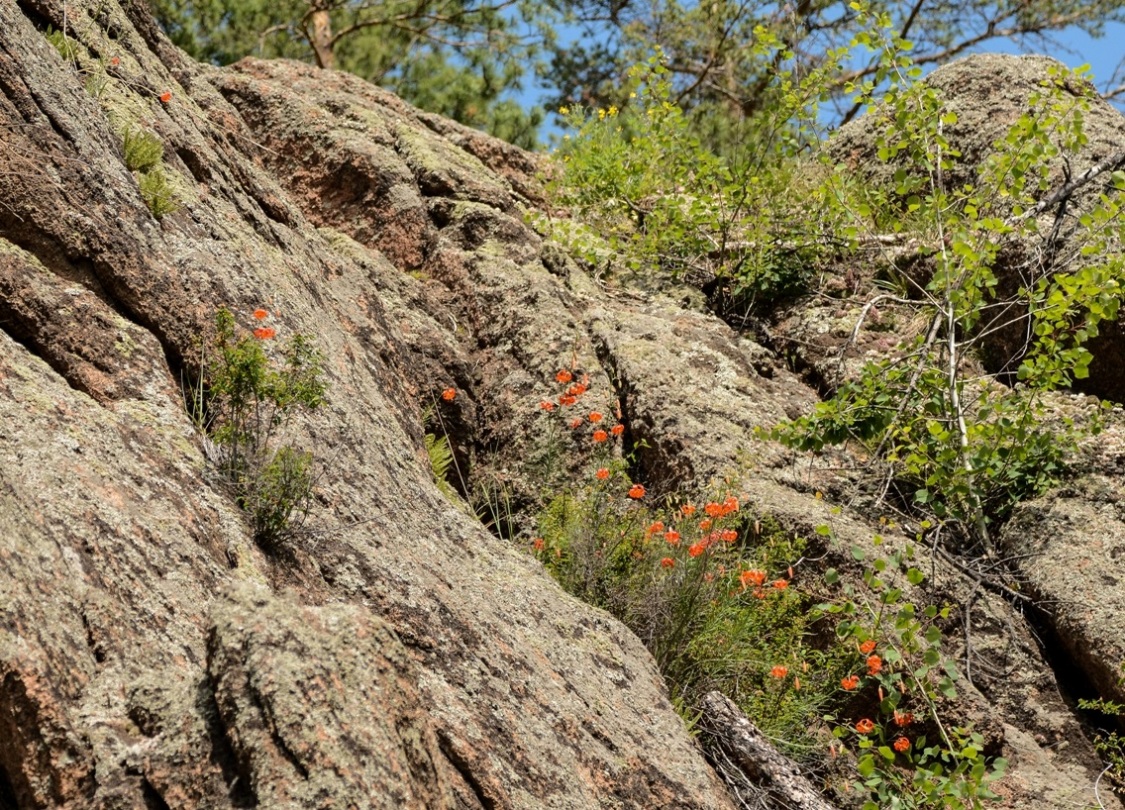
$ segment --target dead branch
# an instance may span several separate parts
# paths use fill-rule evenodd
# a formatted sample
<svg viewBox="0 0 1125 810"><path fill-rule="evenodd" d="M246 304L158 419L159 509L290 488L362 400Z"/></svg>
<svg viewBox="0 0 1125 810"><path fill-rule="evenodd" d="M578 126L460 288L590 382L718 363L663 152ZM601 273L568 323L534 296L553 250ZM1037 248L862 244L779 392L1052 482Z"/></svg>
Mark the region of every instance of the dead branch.
<svg viewBox="0 0 1125 810"><path fill-rule="evenodd" d="M702 703L702 715L699 722L704 735L704 746L713 762L724 765L718 769L729 780L731 775L725 773L732 766L752 784L767 794L772 806L778 805L796 810L837 810L835 806L825 801L792 760L780 753L740 710L734 703L717 691L705 694ZM745 789L745 784L739 784L738 788Z"/></svg>

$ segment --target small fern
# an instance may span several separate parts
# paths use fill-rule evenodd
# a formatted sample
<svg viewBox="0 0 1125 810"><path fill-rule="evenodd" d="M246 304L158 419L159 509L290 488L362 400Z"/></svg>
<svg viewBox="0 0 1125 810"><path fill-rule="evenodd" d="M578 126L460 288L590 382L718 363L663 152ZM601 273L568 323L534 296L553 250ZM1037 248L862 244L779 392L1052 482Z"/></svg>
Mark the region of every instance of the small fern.
<svg viewBox="0 0 1125 810"><path fill-rule="evenodd" d="M448 479L448 474L454 462L453 452L448 437L444 435L440 436L428 433L425 437L425 445L431 468L433 478L439 489L447 498L456 499L456 494Z"/></svg>
<svg viewBox="0 0 1125 810"><path fill-rule="evenodd" d="M48 26L44 34L49 43L55 48L63 59L68 62L73 63L77 62L77 48L74 41L62 30L55 30L52 26Z"/></svg>

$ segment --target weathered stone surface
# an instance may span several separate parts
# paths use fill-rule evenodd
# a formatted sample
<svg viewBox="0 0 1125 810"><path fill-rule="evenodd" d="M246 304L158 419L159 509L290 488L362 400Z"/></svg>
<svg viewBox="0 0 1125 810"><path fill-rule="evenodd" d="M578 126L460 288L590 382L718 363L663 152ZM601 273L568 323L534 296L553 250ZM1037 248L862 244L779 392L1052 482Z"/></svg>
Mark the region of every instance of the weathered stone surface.
<svg viewBox="0 0 1125 810"><path fill-rule="evenodd" d="M448 774L451 764L444 759L415 685L416 674L408 652L387 625L358 606L301 607L273 597L264 586L244 586L216 603L212 615L208 667L218 710L235 755L247 773L254 796L267 806L423 808L456 807Z"/></svg>
<svg viewBox="0 0 1125 810"><path fill-rule="evenodd" d="M1118 702L1125 701L1119 664L1125 661L1125 590L1117 561L1125 554L1125 489L1119 479L1096 475L1082 479L1037 500L1019 506L1002 535L1002 543L1018 562L1019 571L1027 578L1029 590L1045 604L1052 615L1061 650L1092 683L1098 693Z"/></svg>
<svg viewBox="0 0 1125 810"><path fill-rule="evenodd" d="M597 283L524 222L524 209L539 203L538 158L426 113L355 79L293 63L244 62L226 71L194 65L168 43L142 5L108 0L65 3L79 68L64 63L40 32L64 21L61 0L0 5L0 562L0 806L85 808L377 806L483 808L730 808L729 800L669 703L650 656L620 624L562 594L537 563L439 495L421 447L426 428L449 432L468 487L491 481L529 504L543 495L532 471L550 422L538 403L555 394L559 368L590 376L584 407L621 418L639 477L657 491L742 473L739 493L748 507L803 534L828 521L839 541L823 560L796 563L798 580L828 561L847 569L847 548L879 530L869 516L835 513L813 491L831 491L831 470L752 438L751 430L803 412L816 398L776 357L708 315ZM315 449L320 475L306 531L276 555L257 548L184 409L184 387L201 364L199 339L221 305L243 319L266 304L281 334L312 334L327 359L328 403L293 426L291 440ZM940 585L970 608L976 670L964 711L1017 755L1006 807L1031 807L1030 795L1088 794L1096 766L1019 614L944 568ZM123 162L118 132L128 125L159 135L183 209L156 221ZM582 469L590 448L588 434L566 436L560 476ZM1043 754L1062 738L1072 743L1065 757ZM95 98L85 91L91 75L107 80ZM1033 734L1004 732L1005 718ZM982 660L1018 676L986 673Z"/></svg>
<svg viewBox="0 0 1125 810"><path fill-rule="evenodd" d="M349 88L371 128L349 138L330 123L340 113L320 110L323 127L282 133L276 144L286 154L340 155L334 178L286 172L308 194L351 194L320 208L284 190L254 161L264 153L246 119L219 94L252 69L280 71L273 87L254 101L288 110L304 67L249 65L226 75L189 63L168 46L141 5L67 3L68 22L86 75L116 59L96 100L35 27L62 24L62 3L0 6L0 120L6 181L0 199L0 431L2 590L0 637L0 792L22 807L275 806L367 805L378 795L390 806L587 808L624 806L726 808L728 800L672 709L648 653L619 624L563 595L535 562L494 537L437 494L423 459L420 409L429 394L455 384L468 425L475 378L449 315L461 309L404 272L441 254L453 264L468 257L498 278L517 256L535 256L539 239L520 222L515 187L479 162L497 159L516 180L533 162L454 126L443 126L353 79L318 73ZM272 310L279 333L311 333L326 356L330 401L316 417L295 426L291 439L315 448L322 467L317 502L303 541L282 557L267 557L250 542L244 519L209 468L184 406L181 373L199 366L199 338L218 307L229 306L240 319L263 303ZM158 222L150 216L122 159L116 128L123 122L158 134L184 208ZM372 217L364 245L341 233L365 207ZM286 597L246 595L286 585Z"/></svg>

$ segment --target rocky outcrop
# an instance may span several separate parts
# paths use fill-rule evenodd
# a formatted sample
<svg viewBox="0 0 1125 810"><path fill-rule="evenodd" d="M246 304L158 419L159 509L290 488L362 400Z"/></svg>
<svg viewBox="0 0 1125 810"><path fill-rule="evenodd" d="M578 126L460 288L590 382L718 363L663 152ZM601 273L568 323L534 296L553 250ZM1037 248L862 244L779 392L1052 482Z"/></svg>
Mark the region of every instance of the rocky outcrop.
<svg viewBox="0 0 1125 810"><path fill-rule="evenodd" d="M556 479L535 477L548 422L539 407L560 368L590 377L584 406L613 415L625 427L622 452L635 451L634 473L655 494L742 471L740 493L751 508L800 533L829 522L839 542L796 566L798 579L829 563L848 570L843 548L870 541L878 516L836 511L812 493L831 490L833 471L751 436L752 429L804 412L817 398L774 354L707 314L600 284L525 223L525 212L540 203L537 158L426 113L354 78L293 63L248 60L224 71L192 63L170 45L139 3L57 1L0 4L0 650L0 807L169 807L730 808L730 798L673 709L649 654L619 623L563 594L519 544L497 537L435 487L422 445L428 419L452 438L463 491L500 490L516 512L583 463L590 437L567 433ZM201 336L224 305L242 318L267 305L281 334L312 334L326 358L327 404L293 424L293 441L315 449L318 476L314 506L302 531L279 548L258 548L184 406L200 366ZM1090 793L1098 765L1016 605L938 560L936 581L964 610L970 678L962 711L1016 760L1001 789L1007 807L1059 806ZM155 219L125 162L120 133L130 127L158 136L181 210ZM64 60L42 33L65 25L75 59ZM517 516L500 533L519 533Z"/></svg>
<svg viewBox="0 0 1125 810"><path fill-rule="evenodd" d="M529 161L476 135L433 121L368 87L354 101L391 134L382 144L336 112L366 162L313 128L278 151L342 157L332 186L292 171L284 189L261 164L268 148L226 97L251 68L224 75L187 62L164 40L141 4L67 4L66 26L78 63L69 65L43 36L46 25L64 28L61 2L0 6L0 120L4 182L0 205L0 527L0 612L0 799L21 808L195 806L595 807L622 806L727 808L726 795L672 709L649 656L621 625L563 595L532 559L496 538L437 493L421 450L421 407L434 389L457 387L464 421L474 423L475 372L441 296L424 305L426 284L405 274L445 256L471 255L497 278L513 257L539 250L534 234L496 235L492 254L470 241L501 216L517 224L518 185L486 170L475 152L517 174ZM302 539L281 556L263 554L205 454L180 388L198 366L199 336L222 305L244 318L261 304L272 309L279 334L312 334L327 358L328 402L316 417L296 426L295 441L317 449L318 499ZM150 214L121 152L120 128L140 127L158 137L182 209L158 221ZM282 105L303 71L288 64L264 101ZM543 370L569 360L569 347L543 353ZM333 188L353 198L309 201L302 196ZM366 231L340 232L360 210L367 210Z"/></svg>

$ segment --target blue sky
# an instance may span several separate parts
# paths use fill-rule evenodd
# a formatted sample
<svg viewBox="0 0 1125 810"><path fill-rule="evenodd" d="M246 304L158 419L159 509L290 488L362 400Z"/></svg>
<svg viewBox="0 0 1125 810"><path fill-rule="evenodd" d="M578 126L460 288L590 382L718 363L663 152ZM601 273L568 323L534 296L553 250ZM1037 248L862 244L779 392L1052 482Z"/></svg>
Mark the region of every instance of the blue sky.
<svg viewBox="0 0 1125 810"><path fill-rule="evenodd" d="M1051 35L1055 43L1028 44L1022 48L1014 42L1004 39L996 39L974 48L972 52L1029 53L1041 53L1057 59L1074 69L1084 64L1090 65L1094 82L1101 92L1125 82L1125 76L1113 77L1125 55L1125 24L1107 23L1104 36L1093 39L1080 29L1074 28ZM543 104L549 94L547 90L532 86L532 79L522 92L514 97L525 107ZM555 115L549 115L540 130L540 137L545 142L561 133ZM1119 108L1125 110L1125 94L1115 102ZM567 35L566 31L560 32L562 40L566 41Z"/></svg>

